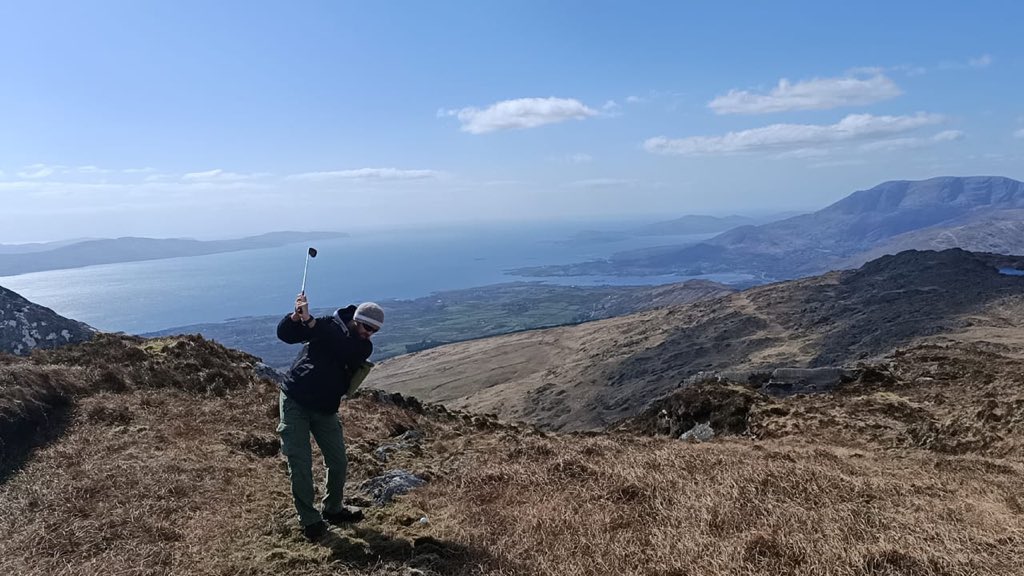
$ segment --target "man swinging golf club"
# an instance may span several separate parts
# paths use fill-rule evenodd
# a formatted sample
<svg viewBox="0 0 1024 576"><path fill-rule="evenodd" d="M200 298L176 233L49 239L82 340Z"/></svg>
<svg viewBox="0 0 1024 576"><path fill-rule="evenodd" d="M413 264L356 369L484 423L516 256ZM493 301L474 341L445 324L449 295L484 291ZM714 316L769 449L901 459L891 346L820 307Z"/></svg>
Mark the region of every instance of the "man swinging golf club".
<svg viewBox="0 0 1024 576"><path fill-rule="evenodd" d="M372 365L367 361L372 351L371 336L381 328L384 320L383 309L372 301L339 309L334 314L317 318L310 315L308 301L304 292L305 269L302 290L295 301L294 310L281 319L277 327L277 337L288 344L305 343L281 384L279 433L282 439L282 451L287 457L292 493L304 536L311 541L317 541L328 532L328 523L335 525L360 521L363 517L362 511L343 506L343 494L347 470L347 459L342 427L338 413L341 397L354 390ZM322 453L327 471L325 493L320 511L314 505L314 489L312 465L311 433ZM311 247L307 254L307 269L309 257L315 257L316 251Z"/></svg>

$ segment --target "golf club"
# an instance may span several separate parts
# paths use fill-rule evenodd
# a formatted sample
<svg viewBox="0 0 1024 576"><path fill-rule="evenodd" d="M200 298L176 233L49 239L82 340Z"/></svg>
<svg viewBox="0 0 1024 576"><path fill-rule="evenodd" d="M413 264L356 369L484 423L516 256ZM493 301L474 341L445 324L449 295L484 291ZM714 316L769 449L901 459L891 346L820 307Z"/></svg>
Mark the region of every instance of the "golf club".
<svg viewBox="0 0 1024 576"><path fill-rule="evenodd" d="M305 285L308 266L309 258L315 258L317 254L317 250L313 247L309 247L307 251L304 268L301 288L300 293L304 294Z"/></svg>

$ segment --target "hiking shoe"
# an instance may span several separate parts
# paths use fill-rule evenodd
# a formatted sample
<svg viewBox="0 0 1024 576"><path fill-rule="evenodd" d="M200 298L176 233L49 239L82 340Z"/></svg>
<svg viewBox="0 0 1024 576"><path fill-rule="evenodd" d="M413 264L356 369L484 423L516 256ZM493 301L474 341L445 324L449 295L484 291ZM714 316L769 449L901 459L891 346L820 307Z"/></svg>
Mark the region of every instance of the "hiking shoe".
<svg viewBox="0 0 1024 576"><path fill-rule="evenodd" d="M342 507L338 512L324 512L322 515L327 522L333 525L338 525L346 523L354 523L363 520L364 516L362 510L356 509L350 509L346 507Z"/></svg>
<svg viewBox="0 0 1024 576"><path fill-rule="evenodd" d="M321 520L315 523L302 527L303 534L306 539L311 542L316 542L323 538L328 532L328 524Z"/></svg>

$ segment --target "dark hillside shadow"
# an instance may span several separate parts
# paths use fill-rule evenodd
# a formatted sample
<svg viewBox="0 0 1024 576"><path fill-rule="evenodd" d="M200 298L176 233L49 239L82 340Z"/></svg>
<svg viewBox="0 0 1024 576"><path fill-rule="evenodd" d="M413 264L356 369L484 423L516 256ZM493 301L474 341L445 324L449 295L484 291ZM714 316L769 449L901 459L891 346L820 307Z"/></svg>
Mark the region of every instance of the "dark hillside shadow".
<svg viewBox="0 0 1024 576"><path fill-rule="evenodd" d="M3 399L4 406L0 406L0 484L4 484L8 479L21 469L29 457L36 449L47 445L62 436L70 420L72 409L71 401L65 398L57 403L45 406L34 402L20 402L16 404L9 399Z"/></svg>
<svg viewBox="0 0 1024 576"><path fill-rule="evenodd" d="M909 251L871 261L859 269L835 273L835 283L810 279L755 288L743 293L751 306L727 310L691 309L687 311L698 316L690 326L672 331L655 347L639 351L599 374L605 383L585 404L609 423L641 409L650 399L666 394L701 372L729 371L761 351L786 345L786 334L812 337L815 347L791 351L791 358L777 361L777 367L819 367L849 365L861 359L890 352L923 336L954 332L964 328L964 316L982 312L987 305L1002 298L1024 295L1024 277L1000 274L1000 267L1021 266L1024 258L977 253L954 249L942 251ZM771 326L781 328L773 335Z"/></svg>
<svg viewBox="0 0 1024 576"><path fill-rule="evenodd" d="M834 294L808 293L805 303L806 307L818 310L813 321L823 326L824 337L817 355L809 361L809 367L833 366L892 351L920 337L956 331L964 327L962 318L970 313L981 313L990 302L1010 296L1024 295L1024 279L1001 274L994 262L1003 257L952 249L940 252L914 251L884 257L866 264L861 268L844 274Z"/></svg>

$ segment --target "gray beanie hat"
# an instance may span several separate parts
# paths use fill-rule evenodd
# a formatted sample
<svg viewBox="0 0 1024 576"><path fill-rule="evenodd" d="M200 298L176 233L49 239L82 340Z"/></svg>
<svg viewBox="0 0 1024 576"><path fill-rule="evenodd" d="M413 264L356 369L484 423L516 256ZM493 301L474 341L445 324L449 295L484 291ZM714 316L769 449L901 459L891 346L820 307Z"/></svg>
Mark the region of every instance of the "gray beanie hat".
<svg viewBox="0 0 1024 576"><path fill-rule="evenodd" d="M380 329L384 321L384 311L379 305L373 302L364 302L358 306L353 317L355 321Z"/></svg>

